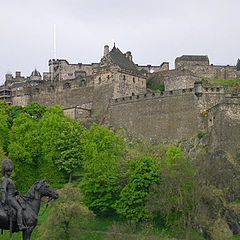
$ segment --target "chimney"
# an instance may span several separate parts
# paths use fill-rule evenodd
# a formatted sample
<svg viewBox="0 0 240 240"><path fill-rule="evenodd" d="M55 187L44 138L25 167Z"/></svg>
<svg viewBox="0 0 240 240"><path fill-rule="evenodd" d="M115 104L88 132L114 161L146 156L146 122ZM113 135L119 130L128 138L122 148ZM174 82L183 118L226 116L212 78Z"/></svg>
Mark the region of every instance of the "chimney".
<svg viewBox="0 0 240 240"><path fill-rule="evenodd" d="M15 74L16 78L19 77L21 77L21 72L19 71L18 70Z"/></svg>
<svg viewBox="0 0 240 240"><path fill-rule="evenodd" d="M8 80L12 80L13 78L12 74L9 73L5 75L5 78L8 82Z"/></svg>
<svg viewBox="0 0 240 240"><path fill-rule="evenodd" d="M127 51L125 54L126 57L131 61L132 61L132 55L130 51Z"/></svg>
<svg viewBox="0 0 240 240"><path fill-rule="evenodd" d="M106 45L104 47L104 57L106 57L109 53L109 47L110 46Z"/></svg>

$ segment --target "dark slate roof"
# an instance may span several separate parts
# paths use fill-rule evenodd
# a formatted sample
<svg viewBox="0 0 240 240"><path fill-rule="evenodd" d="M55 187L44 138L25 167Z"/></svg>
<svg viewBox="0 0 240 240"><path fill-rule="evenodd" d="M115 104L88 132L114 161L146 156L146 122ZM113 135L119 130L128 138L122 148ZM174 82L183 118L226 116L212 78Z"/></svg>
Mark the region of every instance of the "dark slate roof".
<svg viewBox="0 0 240 240"><path fill-rule="evenodd" d="M207 55L182 55L182 56L177 58L178 60L187 61L209 61L209 59Z"/></svg>
<svg viewBox="0 0 240 240"><path fill-rule="evenodd" d="M240 59L238 59L237 64L237 71L240 71Z"/></svg>
<svg viewBox="0 0 240 240"><path fill-rule="evenodd" d="M139 74L141 74L140 73L137 68L135 64L124 55L119 49L114 46L112 50L109 53L110 57L112 61L112 63L117 65L123 69Z"/></svg>
<svg viewBox="0 0 240 240"><path fill-rule="evenodd" d="M42 77L41 76L40 71L39 73L35 67L35 70L31 73L31 77L36 76Z"/></svg>

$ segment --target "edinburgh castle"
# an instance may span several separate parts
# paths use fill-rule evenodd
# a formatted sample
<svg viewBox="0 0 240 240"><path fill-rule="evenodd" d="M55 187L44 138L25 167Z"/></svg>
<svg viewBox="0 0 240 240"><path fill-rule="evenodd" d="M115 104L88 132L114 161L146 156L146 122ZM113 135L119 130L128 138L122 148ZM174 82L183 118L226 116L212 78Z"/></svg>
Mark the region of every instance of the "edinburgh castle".
<svg viewBox="0 0 240 240"><path fill-rule="evenodd" d="M240 77L240 59L235 66L222 66L210 64L208 56L186 55L175 58L175 69L169 69L169 63L165 62L158 66L147 65L143 66L133 63L133 57L130 51L123 53L115 45L111 50L106 45L100 63L84 64L70 64L67 60L57 59L49 60L49 72L41 74L35 69L29 77L23 77L20 72L16 72L15 76L7 73L4 85L0 86L0 99L8 102L13 105L26 105L34 101L49 106L58 104L62 106L66 115L81 121L86 125L96 122L113 127L115 129L124 129L129 136L166 142L171 141L178 141L189 138L200 133L209 134L209 142L213 150L221 147L234 154L240 153L239 137L240 133L240 90L237 81ZM232 81L234 84L226 84Z"/></svg>

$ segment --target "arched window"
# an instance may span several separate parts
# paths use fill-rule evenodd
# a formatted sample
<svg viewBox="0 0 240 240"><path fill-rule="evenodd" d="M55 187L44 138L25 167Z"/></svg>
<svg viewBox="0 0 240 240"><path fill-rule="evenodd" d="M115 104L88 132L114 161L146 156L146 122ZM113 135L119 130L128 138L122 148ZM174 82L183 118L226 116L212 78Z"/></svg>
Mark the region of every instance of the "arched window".
<svg viewBox="0 0 240 240"><path fill-rule="evenodd" d="M133 83L135 83L135 77L133 77Z"/></svg>
<svg viewBox="0 0 240 240"><path fill-rule="evenodd" d="M63 89L67 89L71 88L71 84L67 82L67 84L66 82L63 86Z"/></svg>
<svg viewBox="0 0 240 240"><path fill-rule="evenodd" d="M134 96L135 95L132 91L132 96Z"/></svg>

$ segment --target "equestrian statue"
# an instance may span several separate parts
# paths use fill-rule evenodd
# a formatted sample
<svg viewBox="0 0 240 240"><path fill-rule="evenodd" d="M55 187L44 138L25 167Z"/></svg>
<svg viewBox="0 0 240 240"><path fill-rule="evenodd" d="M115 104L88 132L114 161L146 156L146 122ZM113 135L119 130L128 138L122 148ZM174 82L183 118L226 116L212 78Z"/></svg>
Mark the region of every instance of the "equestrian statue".
<svg viewBox="0 0 240 240"><path fill-rule="evenodd" d="M10 230L10 235L15 232L22 231L23 240L30 240L32 231L36 227L38 220L38 215L40 207L42 197L49 197L49 201L58 198L58 195L55 189L48 185L45 180L35 182L25 196L17 196L20 194L16 191L16 187L13 181L10 177L13 170L13 165L12 160L8 159L4 159L2 162L2 171L3 177L1 187L2 195L2 199L0 203L0 229L5 230Z"/></svg>

